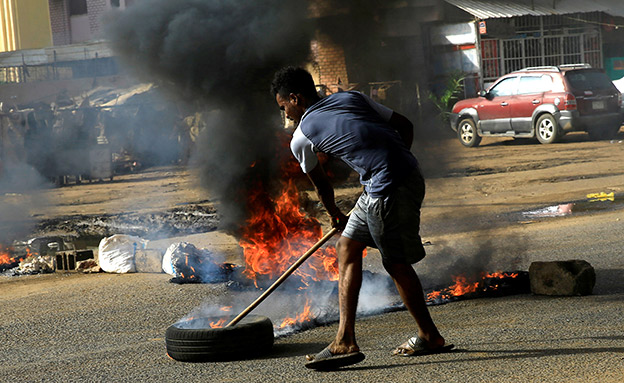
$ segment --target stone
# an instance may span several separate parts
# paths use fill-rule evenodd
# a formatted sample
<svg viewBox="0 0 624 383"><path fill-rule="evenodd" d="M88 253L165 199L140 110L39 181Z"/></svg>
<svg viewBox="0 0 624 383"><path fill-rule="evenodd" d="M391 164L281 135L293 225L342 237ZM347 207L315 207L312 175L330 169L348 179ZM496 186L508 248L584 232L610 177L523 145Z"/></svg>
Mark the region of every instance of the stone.
<svg viewBox="0 0 624 383"><path fill-rule="evenodd" d="M529 274L531 293L538 295L563 296L570 296L587 295L591 294L596 281L595 270L589 263L583 260L570 260L566 261L534 262L530 265Z"/></svg>

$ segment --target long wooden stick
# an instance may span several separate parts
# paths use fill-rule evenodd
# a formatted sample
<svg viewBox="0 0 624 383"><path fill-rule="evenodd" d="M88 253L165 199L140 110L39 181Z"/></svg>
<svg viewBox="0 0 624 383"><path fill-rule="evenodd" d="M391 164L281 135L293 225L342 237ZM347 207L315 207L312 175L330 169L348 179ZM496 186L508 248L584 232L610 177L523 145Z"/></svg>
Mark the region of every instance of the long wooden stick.
<svg viewBox="0 0 624 383"><path fill-rule="evenodd" d="M283 282L302 264L317 250L324 244L339 230L333 228L328 232L315 244L307 251L287 270L258 298L236 317L225 326L228 327L236 324L252 311L255 308Z"/></svg>

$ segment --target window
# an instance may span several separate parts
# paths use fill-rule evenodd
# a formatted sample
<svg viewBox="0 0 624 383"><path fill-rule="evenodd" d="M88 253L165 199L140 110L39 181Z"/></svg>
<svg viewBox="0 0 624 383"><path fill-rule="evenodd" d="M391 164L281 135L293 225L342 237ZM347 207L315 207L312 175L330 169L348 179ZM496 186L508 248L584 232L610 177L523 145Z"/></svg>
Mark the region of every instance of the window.
<svg viewBox="0 0 624 383"><path fill-rule="evenodd" d="M576 89L591 90L603 90L612 89L613 85L611 81L605 73L598 71L581 70L577 71L571 70L564 75L572 87Z"/></svg>
<svg viewBox="0 0 624 383"><path fill-rule="evenodd" d="M501 81L497 84L491 89L490 88L489 94L493 97L509 96L513 94L515 89L517 77L510 77Z"/></svg>
<svg viewBox="0 0 624 383"><path fill-rule="evenodd" d="M552 78L546 74L542 76L522 76L519 83L518 90L518 94L532 94L541 93L552 90Z"/></svg>
<svg viewBox="0 0 624 383"><path fill-rule="evenodd" d="M69 3L69 11L70 15L82 15L87 14L87 4L86 0L70 0Z"/></svg>
<svg viewBox="0 0 624 383"><path fill-rule="evenodd" d="M115 9L121 9L121 10L125 9L131 5L132 5L133 1L134 0L109 0L108 3L110 4L110 8Z"/></svg>

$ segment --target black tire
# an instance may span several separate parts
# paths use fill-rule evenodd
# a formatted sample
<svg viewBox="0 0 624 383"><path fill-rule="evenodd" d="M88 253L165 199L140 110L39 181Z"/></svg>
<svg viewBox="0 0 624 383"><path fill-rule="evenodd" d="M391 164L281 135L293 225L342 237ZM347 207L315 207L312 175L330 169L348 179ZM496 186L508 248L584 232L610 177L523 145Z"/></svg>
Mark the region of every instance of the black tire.
<svg viewBox="0 0 624 383"><path fill-rule="evenodd" d="M224 360L236 360L266 354L271 348L274 342L273 325L268 317L254 315L248 315L235 325L229 327L211 328L210 323L225 319L227 322L233 318L209 317L197 318L170 326L166 331L165 338L167 353L170 357L178 361L193 362Z"/></svg>
<svg viewBox="0 0 624 383"><path fill-rule="evenodd" d="M539 142L543 144L551 144L559 141L562 136L562 133L555 119L551 114L545 113L540 116L537 120L535 124L535 135Z"/></svg>
<svg viewBox="0 0 624 383"><path fill-rule="evenodd" d="M481 141L481 137L478 135L475 123L471 118L464 118L459 121L457 128L457 135L460 142L463 146L468 147L474 147L478 146Z"/></svg>

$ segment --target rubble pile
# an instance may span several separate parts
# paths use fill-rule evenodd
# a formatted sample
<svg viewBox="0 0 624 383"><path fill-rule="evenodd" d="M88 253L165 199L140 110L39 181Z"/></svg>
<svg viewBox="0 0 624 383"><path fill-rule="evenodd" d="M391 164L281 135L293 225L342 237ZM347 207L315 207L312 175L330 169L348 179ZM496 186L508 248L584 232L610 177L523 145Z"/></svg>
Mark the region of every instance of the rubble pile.
<svg viewBox="0 0 624 383"><path fill-rule="evenodd" d="M18 267L14 272L15 275L27 275L36 274L51 273L55 271L54 262L54 258L51 256L44 256L35 255L28 257L20 262Z"/></svg>

